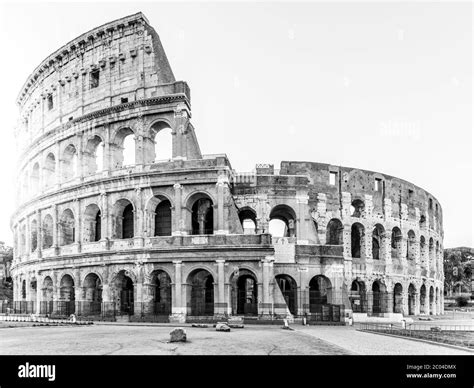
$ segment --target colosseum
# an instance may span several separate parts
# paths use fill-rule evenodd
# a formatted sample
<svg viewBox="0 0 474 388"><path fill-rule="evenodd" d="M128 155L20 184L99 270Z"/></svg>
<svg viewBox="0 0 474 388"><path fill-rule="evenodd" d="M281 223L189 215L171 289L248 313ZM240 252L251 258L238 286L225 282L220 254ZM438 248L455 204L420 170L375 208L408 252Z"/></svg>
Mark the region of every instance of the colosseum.
<svg viewBox="0 0 474 388"><path fill-rule="evenodd" d="M314 162L282 161L279 169L270 164L258 164L251 173L236 172L225 154L203 155L198 142L199 130L192 127L190 88L185 81L176 81L159 37L142 12L111 22L84 33L47 57L28 78L17 99L20 113L16 132L18 163L17 205L10 222L14 237L14 257L11 269L14 286L13 308L18 312L64 316L72 313L92 319L185 322L240 316L248 320L293 319L336 323L399 318L410 315L443 313L442 208L434 196L410 182L381 173Z"/></svg>

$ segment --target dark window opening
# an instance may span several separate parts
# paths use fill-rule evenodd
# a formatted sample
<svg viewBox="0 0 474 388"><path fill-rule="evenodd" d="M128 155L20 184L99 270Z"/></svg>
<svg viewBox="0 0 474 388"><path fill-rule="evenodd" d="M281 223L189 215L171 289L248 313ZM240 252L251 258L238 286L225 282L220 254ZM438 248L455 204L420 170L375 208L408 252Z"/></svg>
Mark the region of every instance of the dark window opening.
<svg viewBox="0 0 474 388"><path fill-rule="evenodd" d="M53 97L51 93L49 96L48 94L47 100L48 110L52 110L54 106L53 99Z"/></svg>
<svg viewBox="0 0 474 388"><path fill-rule="evenodd" d="M124 239L133 238L134 236L134 223L133 208L132 204L130 204L125 207L123 214L122 237Z"/></svg>
<svg viewBox="0 0 474 388"><path fill-rule="evenodd" d="M124 103L128 103L128 98L121 97L123 98L121 98L121 103L124 104Z"/></svg>
<svg viewBox="0 0 474 388"><path fill-rule="evenodd" d="M90 89L95 88L99 86L99 70L92 70L90 74Z"/></svg>
<svg viewBox="0 0 474 388"><path fill-rule="evenodd" d="M101 237L101 214L100 209L97 213L95 220L96 223L95 228L95 237L94 235L95 240L93 241L100 241Z"/></svg>

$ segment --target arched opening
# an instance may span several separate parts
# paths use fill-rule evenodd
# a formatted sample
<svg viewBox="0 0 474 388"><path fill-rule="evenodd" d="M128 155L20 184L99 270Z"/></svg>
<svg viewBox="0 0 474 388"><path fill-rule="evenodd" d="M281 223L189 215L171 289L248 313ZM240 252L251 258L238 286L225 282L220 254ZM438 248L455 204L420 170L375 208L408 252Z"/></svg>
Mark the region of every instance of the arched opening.
<svg viewBox="0 0 474 388"><path fill-rule="evenodd" d="M439 288L436 287L435 292L435 302L436 310L437 314L443 313L441 311L441 307L439 301L440 303L440 292Z"/></svg>
<svg viewBox="0 0 474 388"><path fill-rule="evenodd" d="M434 268L434 253L435 255L434 248L434 242L433 238L430 238L429 241L429 268L432 269Z"/></svg>
<svg viewBox="0 0 474 388"><path fill-rule="evenodd" d="M326 277L322 275L316 275L310 280L309 285L309 309L311 313L321 313L322 305L326 305L331 302L331 296L332 288L330 280Z"/></svg>
<svg viewBox="0 0 474 388"><path fill-rule="evenodd" d="M376 224L373 230L372 237L372 256L374 260L378 260L383 258L383 253L381 249L383 240L383 236L385 231L382 225L380 224Z"/></svg>
<svg viewBox="0 0 474 388"><path fill-rule="evenodd" d="M48 276L44 279L43 283L42 294L42 300L40 306L40 314L51 314L53 310L53 297L54 291L52 278Z"/></svg>
<svg viewBox="0 0 474 388"><path fill-rule="evenodd" d="M20 231L20 250L21 254L23 254L27 253L26 250L26 225L22 225Z"/></svg>
<svg viewBox="0 0 474 388"><path fill-rule="evenodd" d="M59 228L60 234L60 241L59 246L63 246L71 244L75 242L75 221L73 213L70 209L65 209L60 218Z"/></svg>
<svg viewBox="0 0 474 388"><path fill-rule="evenodd" d="M362 216L365 206L364 202L363 201L359 199L356 199L352 201L351 206L351 216L360 218Z"/></svg>
<svg viewBox="0 0 474 388"><path fill-rule="evenodd" d="M129 200L125 199L120 199L115 203L114 208L114 219L113 219L115 223L114 228L114 238L119 239L128 239L134 237L134 209L132 204Z"/></svg>
<svg viewBox="0 0 474 388"><path fill-rule="evenodd" d="M78 158L76 148L71 144L66 147L64 151L62 160L61 161L61 165L62 177L63 181L67 181L77 176L78 168Z"/></svg>
<svg viewBox="0 0 474 388"><path fill-rule="evenodd" d="M415 260L416 256L416 238L415 234L413 230L409 230L408 232L407 245L407 260Z"/></svg>
<svg viewBox="0 0 474 388"><path fill-rule="evenodd" d="M415 287L411 282L408 289L408 314L411 315L415 315L416 303L416 291Z"/></svg>
<svg viewBox="0 0 474 388"><path fill-rule="evenodd" d="M46 158L43 169L43 178L44 185L46 188L52 186L55 182L55 163L56 163L54 154L50 153L49 153Z"/></svg>
<svg viewBox="0 0 474 388"><path fill-rule="evenodd" d="M30 249L31 247L31 252L35 252L38 247L38 225L36 220L33 220L30 225L31 231L30 229L31 236L30 240L31 244Z"/></svg>
<svg viewBox="0 0 474 388"><path fill-rule="evenodd" d="M209 196L202 193L198 193L193 196L188 202L191 206L191 234L196 235L214 234L214 218L213 203Z"/></svg>
<svg viewBox="0 0 474 388"><path fill-rule="evenodd" d="M420 312L421 314L425 314L427 313L426 308L426 288L424 284L423 284L420 289Z"/></svg>
<svg viewBox="0 0 474 388"><path fill-rule="evenodd" d="M151 128L151 133L153 137L154 143L154 156L151 162L166 161L171 160L173 156L172 152L173 140L172 130L169 125L163 122L156 122Z"/></svg>
<svg viewBox="0 0 474 388"><path fill-rule="evenodd" d="M88 314L93 315L97 315L101 313L102 295L102 283L98 275L94 273L89 273L85 278L83 283L84 301L87 302L83 304L83 308L81 313L85 315Z"/></svg>
<svg viewBox="0 0 474 388"><path fill-rule="evenodd" d="M420 229L425 228L426 228L426 216L423 214L420 215L419 225Z"/></svg>
<svg viewBox="0 0 474 388"><path fill-rule="evenodd" d="M432 315L435 313L434 296L434 291L433 286L431 286L429 292L429 314Z"/></svg>
<svg viewBox="0 0 474 388"><path fill-rule="evenodd" d="M422 267L426 267L427 258L426 251L426 243L425 238L426 237L422 236L420 238L420 255L421 265Z"/></svg>
<svg viewBox="0 0 474 388"><path fill-rule="evenodd" d="M380 314L386 311L387 295L385 290L385 286L378 280L375 280L372 285L372 314L375 315Z"/></svg>
<svg viewBox="0 0 474 388"><path fill-rule="evenodd" d="M60 285L60 295L58 305L59 314L68 316L69 315L75 313L75 286L73 278L67 274L61 278Z"/></svg>
<svg viewBox="0 0 474 388"><path fill-rule="evenodd" d="M331 245L343 245L343 232L344 228L342 222L338 219L331 219L328 224L327 226L326 235L326 244Z"/></svg>
<svg viewBox="0 0 474 388"><path fill-rule="evenodd" d="M132 279L128 276L126 270L121 270L117 275L113 283L114 290L113 291L116 304L118 312L122 315L134 315L134 283Z"/></svg>
<svg viewBox="0 0 474 388"><path fill-rule="evenodd" d="M270 214L269 233L274 237L296 237L296 215L293 209L286 205L276 205L272 210Z"/></svg>
<svg viewBox="0 0 474 388"><path fill-rule="evenodd" d="M160 270L153 272L151 284L152 289L153 301L153 313L156 315L170 315L171 313L172 300L171 279L165 271Z"/></svg>
<svg viewBox="0 0 474 388"><path fill-rule="evenodd" d="M83 238L85 242L95 242L100 241L101 237L101 212L97 204L90 204L85 208L84 217L84 221L83 225L84 229L83 234Z"/></svg>
<svg viewBox="0 0 474 388"><path fill-rule="evenodd" d="M51 215L47 214L43 219L42 242L43 244L41 248L46 249L51 247L53 243L53 220Z"/></svg>
<svg viewBox="0 0 474 388"><path fill-rule="evenodd" d="M365 282L358 280L354 280L351 285L350 298L351 306L353 313L367 313L367 300Z"/></svg>
<svg viewBox="0 0 474 388"><path fill-rule="evenodd" d="M280 275L276 275L275 280L279 287L290 313L296 315L297 313L297 285L295 280L291 276L284 274Z"/></svg>
<svg viewBox="0 0 474 388"><path fill-rule="evenodd" d="M23 300L26 300L26 280L23 280L21 284L22 284L21 291L21 296Z"/></svg>
<svg viewBox="0 0 474 388"><path fill-rule="evenodd" d="M435 261L435 266L434 266L436 271L439 271L439 264L440 250L440 246L438 241L436 241L435 248L435 256L434 263Z"/></svg>
<svg viewBox="0 0 474 388"><path fill-rule="evenodd" d="M401 284L400 283L396 283L394 287L393 296L393 312L395 313L399 313L403 314L403 288Z"/></svg>
<svg viewBox="0 0 474 388"><path fill-rule="evenodd" d="M239 219L241 223L243 228L244 234L256 234L257 221L256 220L256 214L254 210L250 208L247 207L239 210Z"/></svg>
<svg viewBox="0 0 474 388"><path fill-rule="evenodd" d="M40 186L39 188L40 170L39 163L35 163L33 167L32 172L30 177L31 187L33 193L36 194L39 192Z"/></svg>
<svg viewBox="0 0 474 388"><path fill-rule="evenodd" d="M236 307L236 314L243 315L258 315L258 287L256 279L254 275L249 271L245 271L239 270L239 274L235 281L234 287L234 292L237 306ZM234 310L235 312L235 305Z"/></svg>
<svg viewBox="0 0 474 388"><path fill-rule="evenodd" d="M351 229L351 256L354 258L365 258L364 244L365 230L363 225L359 223L353 223Z"/></svg>
<svg viewBox="0 0 474 388"><path fill-rule="evenodd" d="M402 235L401 231L398 227L394 227L392 230L391 241L391 254L392 258L401 258L402 256Z"/></svg>
<svg viewBox="0 0 474 388"><path fill-rule="evenodd" d="M154 236L171 236L172 232L172 223L171 204L169 200L166 199L159 202L155 209L155 229Z"/></svg>
<svg viewBox="0 0 474 388"><path fill-rule="evenodd" d="M111 147L114 151L113 152L113 168L121 168L126 166L135 165L135 139L134 132L129 128L121 128L117 133L114 141Z"/></svg>
<svg viewBox="0 0 474 388"><path fill-rule="evenodd" d="M188 303L188 314L192 316L212 316L214 313L214 280L211 273L203 269L197 269L189 274L187 281L187 287L188 291L187 295Z"/></svg>
<svg viewBox="0 0 474 388"><path fill-rule="evenodd" d="M92 138L88 140L83 157L84 161L87 171L88 176L94 174L103 170L104 148L104 143L100 137L96 135Z"/></svg>

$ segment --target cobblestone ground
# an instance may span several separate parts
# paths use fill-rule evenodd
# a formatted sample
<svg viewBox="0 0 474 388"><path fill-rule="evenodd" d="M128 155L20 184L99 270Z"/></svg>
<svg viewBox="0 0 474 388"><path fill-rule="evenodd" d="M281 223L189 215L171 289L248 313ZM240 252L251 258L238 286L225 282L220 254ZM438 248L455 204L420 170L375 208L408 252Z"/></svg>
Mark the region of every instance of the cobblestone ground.
<svg viewBox="0 0 474 388"><path fill-rule="evenodd" d="M214 328L198 328L186 327L189 343L168 343L171 327L165 326L91 325L85 326L33 327L0 328L0 354L5 355L27 354L32 355L119 355L123 354L174 355L335 355L356 354L431 355L435 354L444 355L473 354L466 351L404 339L356 331L353 327L307 326L294 326L295 331L289 331L273 326L247 326L243 329L234 329L230 333L216 332Z"/></svg>

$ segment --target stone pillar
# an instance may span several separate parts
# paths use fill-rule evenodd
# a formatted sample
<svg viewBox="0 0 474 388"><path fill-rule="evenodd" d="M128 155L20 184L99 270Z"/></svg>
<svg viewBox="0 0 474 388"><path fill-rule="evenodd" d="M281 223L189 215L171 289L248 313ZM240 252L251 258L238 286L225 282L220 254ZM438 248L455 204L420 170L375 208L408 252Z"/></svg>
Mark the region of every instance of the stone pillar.
<svg viewBox="0 0 474 388"><path fill-rule="evenodd" d="M81 249L82 231L81 203L80 199L75 198L73 202L74 202L75 222L75 244L77 248L77 253L81 253Z"/></svg>
<svg viewBox="0 0 474 388"><path fill-rule="evenodd" d="M183 188L181 184L177 183L173 187L175 191L174 202L173 229L172 234L173 236L178 235L176 236L182 235L184 227L184 222L182 212L182 190Z"/></svg>
<svg viewBox="0 0 474 388"><path fill-rule="evenodd" d="M174 118L175 120L175 124L173 127L173 136L175 140L173 146L173 159L186 159L187 157L184 150L185 148L185 134L189 121L190 114L189 113L184 105L180 105L175 108Z"/></svg>
<svg viewBox="0 0 474 388"><path fill-rule="evenodd" d="M59 224L58 213L58 209L56 204L55 203L52 207L53 228L52 233L52 246L54 249L56 255L58 253L57 252L59 244Z"/></svg>
<svg viewBox="0 0 474 388"><path fill-rule="evenodd" d="M347 192L342 192L341 195L342 200L341 219L344 220L351 216L350 210L351 202L351 194Z"/></svg>
<svg viewBox="0 0 474 388"><path fill-rule="evenodd" d="M272 280L273 265L274 257L270 256L266 256L262 261L263 270L262 271L262 302L264 305L262 309L260 309L259 314L269 314L273 311L270 305L273 301L270 295L270 283Z"/></svg>
<svg viewBox="0 0 474 388"><path fill-rule="evenodd" d="M80 181L82 181L84 176L84 154L83 137L83 133L81 132L76 134L78 140L77 159L77 163L76 170L77 168L76 174L77 174L75 178L79 177Z"/></svg>
<svg viewBox="0 0 474 388"><path fill-rule="evenodd" d="M184 323L186 318L187 311L185 298L183 298L182 268L182 261L178 260L173 262L175 269L175 276L172 292L172 313L170 317L170 322L177 323Z"/></svg>
<svg viewBox="0 0 474 388"><path fill-rule="evenodd" d="M42 257L42 253L43 235L42 231L41 214L41 210L38 209L36 213L37 229L37 257L40 258Z"/></svg>
<svg viewBox="0 0 474 388"><path fill-rule="evenodd" d="M135 221L134 230L134 237L143 239L144 231L144 215L142 201L142 192L141 188L137 188L135 189L136 199ZM143 245L143 241L141 245L142 247Z"/></svg>
<svg viewBox="0 0 474 388"><path fill-rule="evenodd" d="M26 230L25 235L26 233L25 240L25 253L28 257L31 256L31 234L30 217L28 214L26 217L25 223L26 221Z"/></svg>
<svg viewBox="0 0 474 388"><path fill-rule="evenodd" d="M110 144L110 126L109 124L105 124L103 134L105 138L104 140L103 147L104 147L103 154L103 170L109 172L112 168L112 151L113 149Z"/></svg>
<svg viewBox="0 0 474 388"><path fill-rule="evenodd" d="M61 176L61 165L60 160L61 162L60 153L60 148L59 141L55 143L55 181L52 186L59 188L62 183Z"/></svg>
<svg viewBox="0 0 474 388"><path fill-rule="evenodd" d="M227 314L228 308L224 307L224 303L226 302L225 295L225 260L221 259L216 260L217 265L218 281L218 289L217 302L219 303L219 307L216 309L215 314L222 315Z"/></svg>
<svg viewBox="0 0 474 388"><path fill-rule="evenodd" d="M101 220L101 240L106 240L110 239L111 233L110 235L109 224L110 224L109 219L108 197L106 192L101 192L100 196L100 200L102 209Z"/></svg>
<svg viewBox="0 0 474 388"><path fill-rule="evenodd" d="M307 244L310 237L309 234L308 225L310 221L309 214L307 210L309 197L306 193L302 193L296 196L297 206L297 216L296 235L298 244Z"/></svg>
<svg viewBox="0 0 474 388"><path fill-rule="evenodd" d="M225 233L229 232L224 230L224 189L225 185L224 181L220 180L216 183L217 193L217 224L215 228L215 234L227 234Z"/></svg>

